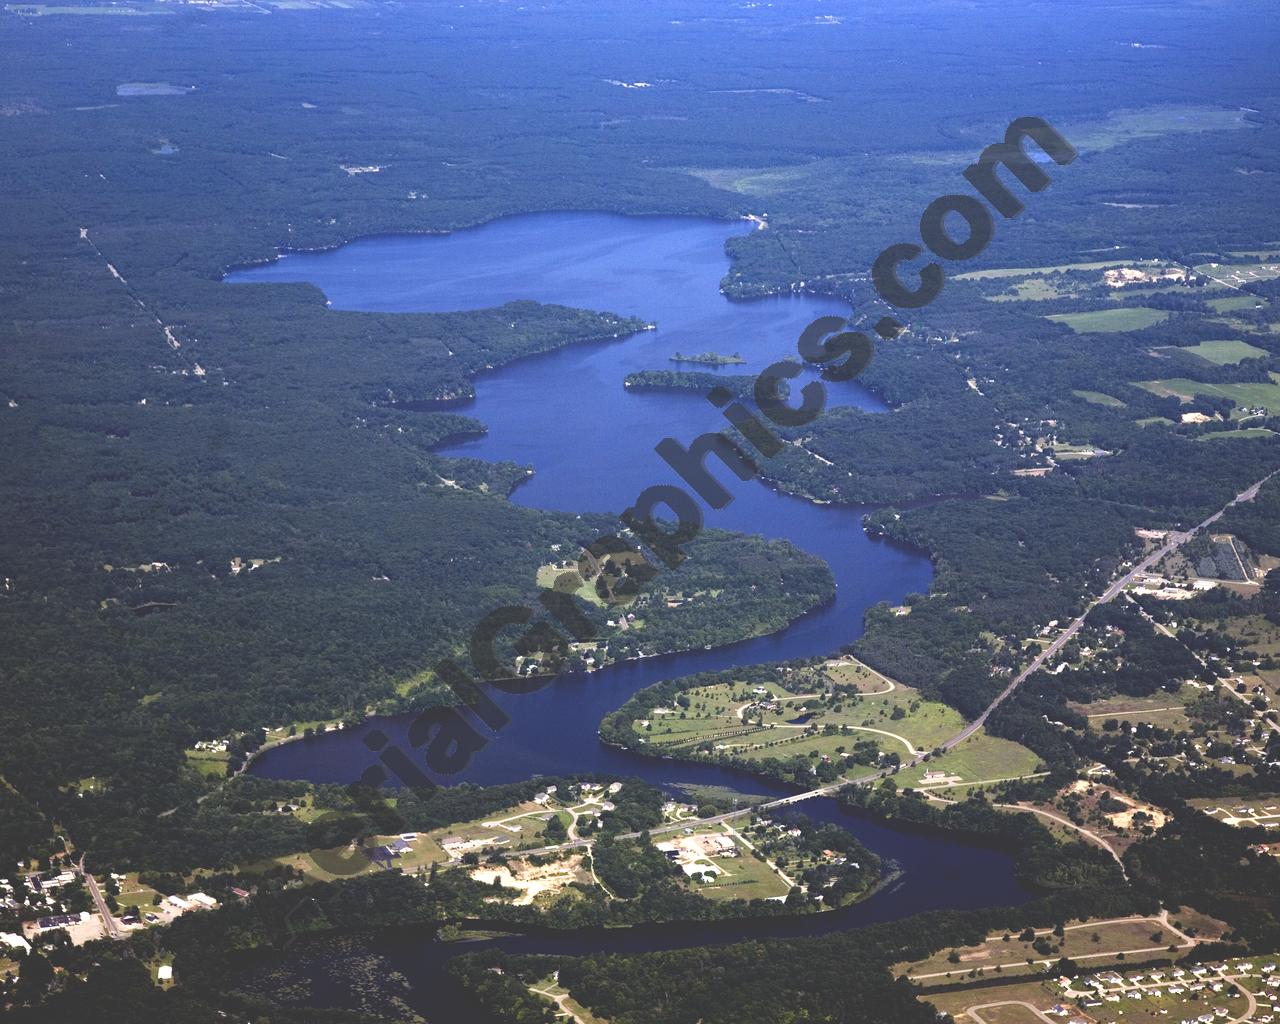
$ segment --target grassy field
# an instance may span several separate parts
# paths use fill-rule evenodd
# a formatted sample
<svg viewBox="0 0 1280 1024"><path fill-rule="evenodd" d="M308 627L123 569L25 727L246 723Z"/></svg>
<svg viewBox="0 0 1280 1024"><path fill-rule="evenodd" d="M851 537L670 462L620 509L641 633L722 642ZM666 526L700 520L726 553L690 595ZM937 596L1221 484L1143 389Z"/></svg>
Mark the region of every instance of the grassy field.
<svg viewBox="0 0 1280 1024"><path fill-rule="evenodd" d="M573 571L568 567L549 564L538 568L536 575L536 582L539 587L551 590L557 578L566 573ZM575 596L599 607L604 607L605 601L597 593L593 582L584 581L580 587L575 591Z"/></svg>
<svg viewBox="0 0 1280 1024"><path fill-rule="evenodd" d="M767 862L748 848L739 838L735 837L734 843L739 855L735 857L707 857L708 861L722 871L713 881L699 882L690 879L687 883L690 889L704 898L723 901L738 899L746 900L785 897L791 888ZM719 827L698 829L694 834L724 835L726 830Z"/></svg>
<svg viewBox="0 0 1280 1024"><path fill-rule="evenodd" d="M1109 333L1141 330L1163 321L1171 315L1167 312L1146 307L1122 307L1118 308L1074 313L1048 315L1049 320L1065 324L1077 333Z"/></svg>
<svg viewBox="0 0 1280 1024"><path fill-rule="evenodd" d="M1037 267L1003 268L966 272L955 276L955 280L973 280L1044 276L1057 272L1082 271L1099 270L1134 265L1134 261L1119 259Z"/></svg>
<svg viewBox="0 0 1280 1024"><path fill-rule="evenodd" d="M1045 1011L1060 1001L1042 982L1028 981L1021 984L995 986L978 985L959 991L941 994L928 994L926 998L941 1012L950 1014L968 1024L974 1019L964 1015L968 1008L996 1004L1027 1003ZM1031 1020L1042 1024L1041 1018L1028 1014L1024 1007L1019 1007L1025 1016L1017 1017L1009 1006L980 1010L981 1020L989 1024L1031 1024Z"/></svg>
<svg viewBox="0 0 1280 1024"><path fill-rule="evenodd" d="M1208 300L1208 305L1216 311L1222 313L1254 308L1265 303L1265 300L1249 295L1230 295Z"/></svg>
<svg viewBox="0 0 1280 1024"><path fill-rule="evenodd" d="M1023 280L1017 280L1010 284L1007 293L989 296L990 301L999 302L1040 301L1064 297L1068 293L1058 288L1051 282L1042 276L1034 276Z"/></svg>
<svg viewBox="0 0 1280 1024"><path fill-rule="evenodd" d="M1073 390L1072 394L1076 397L1093 404L1114 408L1121 408L1126 407L1126 403L1110 395L1100 392L1084 390Z"/></svg>
<svg viewBox="0 0 1280 1024"><path fill-rule="evenodd" d="M1273 412L1280 411L1280 374L1271 372L1271 383L1252 382L1242 383L1212 384L1181 378L1135 382L1136 385L1160 397L1173 395L1187 401L1198 395L1209 395L1228 398L1240 406L1262 406Z"/></svg>
<svg viewBox="0 0 1280 1024"><path fill-rule="evenodd" d="M1275 432L1268 429L1260 427L1256 428L1247 428L1238 430L1218 431L1202 435L1196 439L1199 441L1234 439L1253 439L1274 436Z"/></svg>
<svg viewBox="0 0 1280 1024"><path fill-rule="evenodd" d="M905 757L938 744L961 729L964 723L958 713L944 705L923 700L916 691L886 679L859 663L845 662L829 667L827 679L833 683L858 686L860 696L833 696L826 690L796 696L775 683L752 685L737 683L701 687L686 691L689 708L656 709L651 718L632 725L650 746L673 754L690 753L702 744L747 760L815 754L834 758L860 740L873 740L881 750Z"/></svg>
<svg viewBox="0 0 1280 1024"><path fill-rule="evenodd" d="M225 751L194 750L190 749L185 752L188 764L202 774L217 778L225 778L230 755Z"/></svg>
<svg viewBox="0 0 1280 1024"><path fill-rule="evenodd" d="M117 896L117 901L120 907L134 907L148 909L154 905L155 899L159 894L156 890L139 882L137 872L126 873L125 881L120 885L120 892Z"/></svg>
<svg viewBox="0 0 1280 1024"><path fill-rule="evenodd" d="M977 946L941 949L925 960L895 965L893 971L926 984L944 984L976 967L990 972L998 963L1004 973L1029 971L1026 960L1041 961L1065 955L1081 961L1091 969L1117 962L1114 953L1151 947L1162 949L1170 944L1185 945L1185 940L1153 919L1110 919L1079 923L1067 926L1061 939L1052 935L1049 929L1037 929L1037 937L1045 938L1060 949L1048 957L1034 949L1032 943L1020 941L1017 934L993 934ZM959 957L958 964L951 959L953 953Z"/></svg>
<svg viewBox="0 0 1280 1024"><path fill-rule="evenodd" d="M1100 731L1103 722L1111 718L1136 724L1144 722L1166 728L1185 729L1189 724L1184 713L1185 701L1199 695L1201 691L1185 686L1179 694L1161 693L1148 697L1118 696L1086 704L1072 704L1071 706L1089 719L1091 728Z"/></svg>
<svg viewBox="0 0 1280 1024"><path fill-rule="evenodd" d="M1246 359L1265 357L1270 353L1239 339L1206 340L1194 346L1164 347L1156 351L1164 351L1185 352L1196 356L1216 365L1229 365L1236 364Z"/></svg>
<svg viewBox="0 0 1280 1024"><path fill-rule="evenodd" d="M945 772L949 775L958 776L962 782L971 783L1024 776L1036 772L1040 764L1038 757L1031 751L1017 743L988 735L983 729L953 749L923 764L904 770L894 777L900 787L918 785L925 772Z"/></svg>
<svg viewBox="0 0 1280 1024"><path fill-rule="evenodd" d="M540 979L529 986L530 990L541 996L556 1007L557 1016L566 1012L573 1016L562 1018L566 1020L575 1020L581 1024L610 1024L605 1018L594 1015L585 1007L571 998L566 988L559 984L557 973Z"/></svg>
<svg viewBox="0 0 1280 1024"><path fill-rule="evenodd" d="M482 819L458 823L420 835L412 843L413 848L394 860L394 865L407 873L413 873L434 863L445 863L451 860L450 853L444 849L444 841L457 839L475 844L465 849L483 853L490 849L513 850L544 845L543 834L547 826L546 815L557 814L567 827L572 819L564 807L547 807L531 801L492 813ZM326 866L347 860L360 869L357 874L381 869L354 859L353 852L346 847L320 851L303 851L275 858L274 863L288 865L301 871L310 879L328 881L344 876L331 873ZM364 844L371 847L393 842L397 836L375 836ZM587 804L579 803L574 807L583 808Z"/></svg>

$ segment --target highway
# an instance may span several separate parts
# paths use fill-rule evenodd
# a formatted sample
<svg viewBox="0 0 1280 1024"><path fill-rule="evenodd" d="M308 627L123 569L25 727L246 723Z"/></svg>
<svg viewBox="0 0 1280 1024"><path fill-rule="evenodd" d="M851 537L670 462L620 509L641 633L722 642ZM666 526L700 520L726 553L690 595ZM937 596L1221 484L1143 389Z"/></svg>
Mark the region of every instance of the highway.
<svg viewBox="0 0 1280 1024"><path fill-rule="evenodd" d="M1165 544L1147 555L1109 585L1103 593L1088 604L1083 612L1062 630L995 698L978 717L940 745L941 749L948 750L962 743L983 727L991 715L1023 682L1047 663L1077 634L1094 608L1111 602L1139 576L1217 521L1234 505L1253 500L1262 486L1279 472L1278 468L1238 494L1218 511L1187 531L1169 533ZM717 824L753 813L787 806L817 797L829 796L848 786L869 784L893 774L895 769L887 768L854 780L844 780L782 798L708 818L686 820L650 829L651 836ZM511 851L500 856L557 853L591 845L589 838L536 849ZM903 763L902 767L910 767L923 762L924 754ZM636 838L640 833L628 833L618 838Z"/></svg>

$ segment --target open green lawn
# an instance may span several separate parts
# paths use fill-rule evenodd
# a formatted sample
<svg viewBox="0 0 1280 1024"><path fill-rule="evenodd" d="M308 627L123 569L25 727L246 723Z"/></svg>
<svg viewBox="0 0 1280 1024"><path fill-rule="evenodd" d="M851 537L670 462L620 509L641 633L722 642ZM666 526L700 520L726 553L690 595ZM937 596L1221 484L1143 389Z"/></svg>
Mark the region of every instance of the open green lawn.
<svg viewBox="0 0 1280 1024"><path fill-rule="evenodd" d="M1098 270L1131 265L1134 261L1119 259L1076 263L1038 267L1002 268L967 272L955 276L955 280L968 280L1042 276L1057 272Z"/></svg>
<svg viewBox="0 0 1280 1024"><path fill-rule="evenodd" d="M1250 295L1240 295L1236 294L1208 300L1208 305L1217 312L1228 312L1246 309L1252 309L1256 306L1264 304L1266 300Z"/></svg>
<svg viewBox="0 0 1280 1024"><path fill-rule="evenodd" d="M734 840L740 855L736 857L710 857L710 862L723 870L712 882L687 882L690 890L708 899L724 901L739 899L747 900L772 898L787 895L790 888L770 865L739 842Z"/></svg>
<svg viewBox="0 0 1280 1024"><path fill-rule="evenodd" d="M1147 697L1116 696L1087 704L1072 704L1073 708L1088 718L1092 730L1101 732L1103 723L1111 718L1136 724L1145 723L1178 730L1184 729L1189 725L1184 710L1186 701L1193 699L1199 695L1201 691L1186 686L1178 694L1163 692Z"/></svg>
<svg viewBox="0 0 1280 1024"><path fill-rule="evenodd" d="M185 752L188 764L202 774L218 778L225 778L229 761L229 754L225 751L196 750L192 749Z"/></svg>
<svg viewBox="0 0 1280 1024"><path fill-rule="evenodd" d="M1072 395L1092 404L1115 408L1122 408L1126 406L1124 402L1110 395L1096 391L1082 390L1073 390Z"/></svg>
<svg viewBox="0 0 1280 1024"><path fill-rule="evenodd" d="M1077 333L1109 333L1141 330L1163 321L1170 316L1169 312L1145 307L1121 307L1117 308L1076 313L1054 314L1047 316L1050 320L1065 324Z"/></svg>
<svg viewBox="0 0 1280 1024"><path fill-rule="evenodd" d="M925 772L942 772L959 777L962 782L969 783L1019 777L1035 773L1040 767L1039 758L1031 751L1017 743L989 735L984 731L980 731L955 748L920 765L904 770L893 778L901 788L919 785Z"/></svg>
<svg viewBox="0 0 1280 1024"><path fill-rule="evenodd" d="M659 710L634 727L651 746L675 754L692 753L699 744L710 743L713 749L751 760L816 753L834 758L860 740L872 740L882 750L906 758L938 744L960 730L965 722L958 713L944 705L923 700L916 691L885 679L859 663L849 662L830 667L830 680L847 685L852 683L867 691L856 697L833 698L823 694L793 695L773 683L756 686L737 683L695 688L686 692L690 707ZM777 703L773 710L746 709L740 718L739 709L764 699ZM792 721L805 715L812 716L801 722Z"/></svg>
<svg viewBox="0 0 1280 1024"><path fill-rule="evenodd" d="M1217 431L1199 436L1196 440L1203 441L1229 439L1249 439L1275 436L1275 432L1265 428L1257 427L1237 430Z"/></svg>
<svg viewBox="0 0 1280 1024"><path fill-rule="evenodd" d="M1061 950L1053 956L1065 955L1074 958L1089 957L1084 962L1091 967L1113 962L1115 958L1098 956L1110 952L1183 943L1173 932L1163 928L1157 920L1110 919L1068 925L1061 939L1052 936L1049 929L1037 929L1038 936L1046 936ZM960 961L958 965L950 960L951 948L942 949L924 960L897 965L893 971L912 977L942 972L963 973L975 967L982 967L989 971L1000 963L1006 972L1017 965L1025 965L1025 959L1044 960L1044 955L1034 950L1031 943L1019 941L1017 934L1010 935L1009 941L1004 941L1004 932L989 935L982 944L955 949ZM947 978L932 978L928 981L935 984L946 982ZM1157 932L1160 937L1159 942L1152 939Z"/></svg>
<svg viewBox="0 0 1280 1024"><path fill-rule="evenodd" d="M1229 398L1238 406L1263 407L1274 413L1280 411L1280 374L1271 372L1271 383L1258 382L1213 384L1182 378L1134 382L1138 386L1161 397L1173 395L1188 401L1196 395L1210 395Z"/></svg>
<svg viewBox="0 0 1280 1024"><path fill-rule="evenodd" d="M1205 341L1193 346L1165 347L1157 351L1181 351L1197 356L1216 365L1227 365L1236 364L1246 359L1265 357L1270 353L1239 339Z"/></svg>

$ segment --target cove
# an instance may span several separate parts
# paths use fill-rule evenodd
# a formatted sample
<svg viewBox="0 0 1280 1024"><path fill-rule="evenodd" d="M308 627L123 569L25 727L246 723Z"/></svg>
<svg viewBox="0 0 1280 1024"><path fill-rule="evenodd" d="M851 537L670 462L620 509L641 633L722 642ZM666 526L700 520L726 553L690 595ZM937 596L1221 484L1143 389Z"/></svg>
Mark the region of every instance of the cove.
<svg viewBox="0 0 1280 1024"><path fill-rule="evenodd" d="M751 224L684 218L560 213L509 217L450 235L376 237L317 253L289 253L273 262L228 274L231 284L307 281L319 287L336 309L389 312L442 312L490 307L519 298L642 317L658 327L626 339L571 347L518 361L476 378L476 398L460 409L487 425L488 434L443 448L449 454L532 465L536 472L511 498L530 507L573 512L618 512L651 484L681 482L652 448L668 435L684 443L725 422L701 394L625 391L622 380L633 371L676 368L672 354L711 351L741 355L745 363L722 368L686 367L720 374L752 374L793 353L800 331L818 315L849 316L849 306L832 298L796 294L735 303L720 293L726 236L753 231ZM661 680L701 672L830 653L860 636L864 614L871 605L928 589L932 569L924 554L866 536L858 507L815 504L718 473L735 497L725 509L706 511L706 525L782 539L826 560L837 582L836 598L774 634L727 646L635 660L589 674L566 674L539 692L501 700L512 721L456 775L438 781L495 784L546 774L593 772L640 778L668 789L698 783L781 797L791 789L725 768L646 758L600 743L598 722L638 690ZM810 800L801 809L811 817L841 824L902 871L895 883L851 908L815 916L702 925L655 926L596 936L519 936L475 943L439 943L430 938L401 936L381 950L410 978L434 1024L468 1020L468 1008L441 970L450 956L494 945L515 952L645 951L754 937L815 935L927 911L1017 903L1031 896L1014 878L1008 854L956 839L894 829L843 813L829 800ZM278 746L259 757L250 768L258 776L342 783L357 779L373 758L360 737L376 725L407 750L408 715ZM887 415L885 403L855 383L827 384L828 407L847 405ZM336 990L324 998L341 1006Z"/></svg>

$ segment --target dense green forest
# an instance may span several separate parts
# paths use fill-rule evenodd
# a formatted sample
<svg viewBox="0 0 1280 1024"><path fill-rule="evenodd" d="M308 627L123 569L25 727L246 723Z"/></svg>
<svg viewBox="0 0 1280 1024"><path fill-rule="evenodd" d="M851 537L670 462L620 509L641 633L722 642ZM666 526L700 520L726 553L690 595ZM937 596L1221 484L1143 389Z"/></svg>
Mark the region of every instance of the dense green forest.
<svg viewBox="0 0 1280 1024"><path fill-rule="evenodd" d="M879 1L712 9L665 0L515 11L502 4L200 5L198 10L122 0L138 17L0 11L0 857L46 856L66 838L98 867L224 868L336 835L262 810L294 785L198 774L183 757L196 741L234 734L240 757L267 726L422 707L447 698L423 673L493 607L536 599L536 571L617 523L520 508L506 499L533 467L446 456L444 442L484 431L466 411L476 373L538 352L622 337L644 325L609 312L521 303L456 314L339 313L306 284L233 288L220 282L228 268L382 232L442 232L529 211L758 216L768 227L730 238L724 293L739 300L801 291L847 298L858 316L878 317L866 273L886 243L916 237L920 210L965 187L961 172L1016 116L1048 118L1081 151L1006 221L980 260L947 268L948 285L935 303L898 312L908 330L883 342L860 380L892 407L883 415L842 408L791 431L761 474L782 489L822 501L875 506L867 526L930 552L937 571L907 615L872 609L857 654L888 674L973 716L1028 658L1020 641L1052 619L1067 620L1139 549L1134 530L1193 524L1280 463L1275 407L1240 431L1239 404L1212 390L1181 400L1138 383L1182 377L1213 387L1267 386L1280 365L1273 280L1246 284L1239 295L1259 300L1224 315L1204 282L1111 295L1094 274L1070 266L1096 259L1161 258L1192 266L1262 250L1280 240L1274 197L1280 134L1274 17L1246 0L1197 5L1091 2L1056 20L1047 35L1042 8L981 3L959 10ZM1075 722L1066 700L1159 691L1171 675L1193 673L1185 655L1130 617L1122 621L1124 672L1041 673L1000 709L990 730L1029 746L1057 771L1106 764L1124 786L1175 811L1175 825L1125 855L1134 888L1119 888L1109 865L1070 853L1063 862L986 807L917 824L987 831L1037 850L1029 871L1066 893L1016 912L934 916L810 943L760 943L647 957L564 959L561 974L595 1009L630 1023L775 1020L799 1004L814 1018L925 1022L933 1012L888 976L885 957L988 927L1149 904L1156 896L1219 912L1255 949L1278 940L1275 865L1247 851L1257 837L1187 811L1184 800L1228 786L1275 792L1274 773L1159 773L1126 763L1119 736L1050 726ZM253 903L66 957L65 992L17 1019L218 1021L227 1007L277 1021L349 1021L359 1016L233 1000L232 953L281 946L297 891L266 880ZM773 630L830 594L830 574L796 548L707 532L698 554L651 598L645 641L665 650ZM440 920L420 885L392 875L325 888L326 906L370 926ZM1280 481L1223 522L1260 554L1280 554ZM406 796L399 820L424 828L491 799L474 791ZM1133 330L1093 332L1047 318L1115 307L1169 315ZM159 992L136 959L165 943L199 983ZM730 376L653 370L634 377L644 387L701 388L710 378L748 396L746 381ZM955 271L1054 267L1031 299L1003 279L955 280ZM326 791L345 828L384 822L377 800ZM1258 353L1216 365L1179 349L1224 337L1246 338ZM497 1020L511 988L482 966L468 976ZM54 975L43 955L26 964L19 1001L39 1000ZM663 594L716 587L718 600L668 615ZM876 796L881 815L927 818L916 802ZM634 638L608 635L603 654L617 658L638 650ZM671 903L606 914L677 917ZM475 909L485 897L461 885L450 897Z"/></svg>

